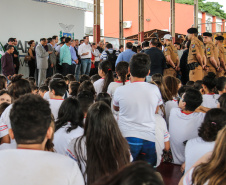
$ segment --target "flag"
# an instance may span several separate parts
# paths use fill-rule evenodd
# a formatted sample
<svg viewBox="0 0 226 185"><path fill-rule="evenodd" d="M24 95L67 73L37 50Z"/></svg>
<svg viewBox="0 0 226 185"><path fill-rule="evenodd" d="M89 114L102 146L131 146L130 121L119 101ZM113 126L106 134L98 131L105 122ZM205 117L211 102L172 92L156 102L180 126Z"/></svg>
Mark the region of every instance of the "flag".
<svg viewBox="0 0 226 185"><path fill-rule="evenodd" d="M2 45L0 41L0 60L2 56L4 53L5 53L3 45Z"/></svg>

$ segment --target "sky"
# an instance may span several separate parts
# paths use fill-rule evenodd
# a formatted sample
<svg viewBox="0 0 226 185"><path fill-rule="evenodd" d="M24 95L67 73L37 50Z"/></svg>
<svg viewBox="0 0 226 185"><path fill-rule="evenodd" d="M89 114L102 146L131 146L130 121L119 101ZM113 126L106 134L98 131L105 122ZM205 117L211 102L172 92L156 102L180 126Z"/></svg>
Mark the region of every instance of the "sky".
<svg viewBox="0 0 226 185"><path fill-rule="evenodd" d="M226 0L206 0L206 2L217 2L222 5L223 5L222 11L223 9L226 14Z"/></svg>

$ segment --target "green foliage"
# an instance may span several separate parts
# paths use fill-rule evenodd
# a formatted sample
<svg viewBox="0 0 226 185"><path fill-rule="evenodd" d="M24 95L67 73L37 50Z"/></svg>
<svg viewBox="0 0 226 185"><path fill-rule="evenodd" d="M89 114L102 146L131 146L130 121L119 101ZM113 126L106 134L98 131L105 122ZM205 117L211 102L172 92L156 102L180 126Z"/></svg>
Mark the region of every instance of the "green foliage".
<svg viewBox="0 0 226 185"><path fill-rule="evenodd" d="M209 13L215 16L216 16L226 19L226 13L220 8L224 7L217 2L206 2L205 4L205 0L198 0L199 8L200 11ZM175 0L176 3L192 5L194 5L194 0ZM165 1L170 2L170 0L162 0Z"/></svg>

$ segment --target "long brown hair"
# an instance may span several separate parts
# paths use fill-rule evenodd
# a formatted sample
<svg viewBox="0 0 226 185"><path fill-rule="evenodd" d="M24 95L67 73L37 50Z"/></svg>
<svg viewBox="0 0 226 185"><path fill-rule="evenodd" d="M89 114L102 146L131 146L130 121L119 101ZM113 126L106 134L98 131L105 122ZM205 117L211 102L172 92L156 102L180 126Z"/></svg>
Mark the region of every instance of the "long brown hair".
<svg viewBox="0 0 226 185"><path fill-rule="evenodd" d="M163 82L164 82L166 86L169 90L174 98L175 96L176 98L178 91L178 82L176 78L172 76L166 76L163 78Z"/></svg>
<svg viewBox="0 0 226 185"><path fill-rule="evenodd" d="M192 184L198 185L202 185L208 181L208 185L221 185L225 184L226 180L226 175L225 177L226 171L226 127L224 127L218 134L213 152L208 162L207 163L203 163L196 167L193 172L192 177Z"/></svg>
<svg viewBox="0 0 226 185"><path fill-rule="evenodd" d="M78 164L81 168L81 162L84 161L86 162L86 168L84 176L87 175L87 185L90 185L103 176L116 173L120 168L129 163L130 159L129 146L126 140L122 135L120 131L117 123L113 115L110 107L106 103L99 101L101 102L97 102L90 107L88 111L87 116L85 123L84 133L81 137L76 140L75 147L75 152L78 162ZM84 137L86 139L85 146L87 155L87 159L83 156L82 151L81 142Z"/></svg>

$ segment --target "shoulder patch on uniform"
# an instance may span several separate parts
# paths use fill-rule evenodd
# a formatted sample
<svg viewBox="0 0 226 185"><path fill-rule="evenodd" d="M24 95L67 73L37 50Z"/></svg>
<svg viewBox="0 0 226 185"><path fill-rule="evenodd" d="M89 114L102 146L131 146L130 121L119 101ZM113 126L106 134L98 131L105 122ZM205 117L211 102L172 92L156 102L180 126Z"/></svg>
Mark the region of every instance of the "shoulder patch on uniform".
<svg viewBox="0 0 226 185"><path fill-rule="evenodd" d="M195 48L195 44L192 44L192 48Z"/></svg>
<svg viewBox="0 0 226 185"><path fill-rule="evenodd" d="M210 48L207 48L208 53L210 50Z"/></svg>

